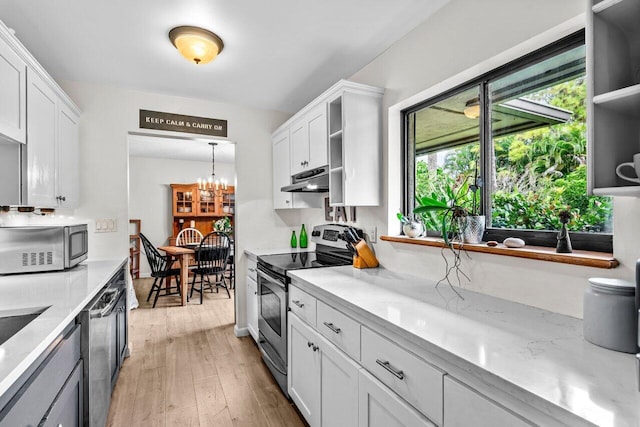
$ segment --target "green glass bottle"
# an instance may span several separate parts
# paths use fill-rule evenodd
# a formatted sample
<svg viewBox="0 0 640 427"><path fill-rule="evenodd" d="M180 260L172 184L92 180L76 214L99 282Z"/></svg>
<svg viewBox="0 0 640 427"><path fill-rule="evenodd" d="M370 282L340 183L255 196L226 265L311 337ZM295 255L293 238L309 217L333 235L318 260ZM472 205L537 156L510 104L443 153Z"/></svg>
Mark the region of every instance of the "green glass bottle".
<svg viewBox="0 0 640 427"><path fill-rule="evenodd" d="M292 248L296 248L297 246L297 240L295 232L293 229L290 242Z"/></svg>
<svg viewBox="0 0 640 427"><path fill-rule="evenodd" d="M300 233L300 248L307 248L308 242L306 229L304 224L302 224L302 227Z"/></svg>

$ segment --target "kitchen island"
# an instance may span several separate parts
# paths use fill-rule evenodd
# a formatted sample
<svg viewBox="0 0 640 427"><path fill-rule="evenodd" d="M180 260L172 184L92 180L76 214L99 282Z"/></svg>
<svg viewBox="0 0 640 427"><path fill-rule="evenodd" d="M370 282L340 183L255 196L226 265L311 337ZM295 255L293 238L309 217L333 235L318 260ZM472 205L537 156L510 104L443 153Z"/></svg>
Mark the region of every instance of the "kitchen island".
<svg viewBox="0 0 640 427"><path fill-rule="evenodd" d="M309 294L309 305L317 299L317 306L328 306L359 324L362 332L362 352L359 359L351 357L389 387L416 407L425 401L411 402L412 395L408 359L386 360L387 368L399 371L404 380L389 376L389 369L373 371L380 363L367 365L379 348L374 345L365 349L366 339L374 336L370 342L383 343L387 340L403 352L417 357L438 373L433 397L439 408L426 416L433 420L440 416L445 425L470 425L471 420L464 411L470 407L478 425L489 425L483 418L482 408L462 397L473 396L473 402L484 402L494 414L497 407L515 422L508 425L565 425L640 426L640 400L634 356L601 348L585 341L583 337L581 320L457 288L464 299L459 298L445 283L437 287L433 281L392 272L383 268L360 270L348 266L292 271L292 285ZM341 335L324 328L318 316L317 327L313 318L307 322L330 340Z"/></svg>
<svg viewBox="0 0 640 427"><path fill-rule="evenodd" d="M43 311L38 316L7 340L0 345L0 404L0 409L6 403L8 392L14 392L13 387L14 383L23 376L60 335L74 322L77 315L97 294L105 286L115 273L126 265L127 259L124 257L120 259L85 261L76 267L66 271L30 274L0 276L0 314L9 315L13 313L34 312Z"/></svg>

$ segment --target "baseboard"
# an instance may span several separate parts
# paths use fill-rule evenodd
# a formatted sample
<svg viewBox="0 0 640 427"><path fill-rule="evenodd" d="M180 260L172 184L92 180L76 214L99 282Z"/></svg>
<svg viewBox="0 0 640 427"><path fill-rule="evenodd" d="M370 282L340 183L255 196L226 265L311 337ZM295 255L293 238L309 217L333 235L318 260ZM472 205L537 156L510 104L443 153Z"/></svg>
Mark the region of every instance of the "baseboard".
<svg viewBox="0 0 640 427"><path fill-rule="evenodd" d="M242 337L250 335L248 327L240 328L236 325L234 325L234 332L236 337Z"/></svg>

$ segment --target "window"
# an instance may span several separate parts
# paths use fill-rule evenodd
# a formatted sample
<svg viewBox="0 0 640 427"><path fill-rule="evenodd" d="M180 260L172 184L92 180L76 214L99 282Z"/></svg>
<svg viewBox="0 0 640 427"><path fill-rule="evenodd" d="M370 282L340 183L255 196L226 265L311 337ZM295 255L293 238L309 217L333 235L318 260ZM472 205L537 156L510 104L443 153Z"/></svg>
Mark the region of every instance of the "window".
<svg viewBox="0 0 640 427"><path fill-rule="evenodd" d="M557 231L561 225L558 215L561 210L569 210L573 216L569 225L574 248L612 252L612 203L611 198L588 196L586 187L586 93L584 32L580 32L458 87L404 111L406 176L405 205L407 212L412 212L416 197L428 196L446 201L448 192L465 190L477 184L477 194L468 194L468 202L486 217L486 240L501 240L510 236L522 237L528 244L555 247ZM439 214L431 212L422 216L432 236L439 228Z"/></svg>

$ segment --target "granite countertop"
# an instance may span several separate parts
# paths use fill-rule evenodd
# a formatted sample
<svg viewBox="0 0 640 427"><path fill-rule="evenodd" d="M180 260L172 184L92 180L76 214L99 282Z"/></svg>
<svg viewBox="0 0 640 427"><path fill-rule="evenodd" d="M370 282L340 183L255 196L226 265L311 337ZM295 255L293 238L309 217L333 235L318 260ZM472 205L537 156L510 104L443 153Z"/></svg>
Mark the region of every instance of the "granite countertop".
<svg viewBox="0 0 640 427"><path fill-rule="evenodd" d="M360 270L346 266L291 271L290 275L294 284L323 298L337 303L439 356L536 408L572 425L590 423L600 426L640 426L640 401L634 355L607 350L583 340L582 320L461 289L462 301L445 283L435 288L435 282L412 276L394 273L383 268Z"/></svg>
<svg viewBox="0 0 640 427"><path fill-rule="evenodd" d="M0 397L13 384L64 329L107 283L114 273L126 263L126 258L118 259L87 261L67 271L0 276L0 312L39 308L47 309L12 337L0 346Z"/></svg>

